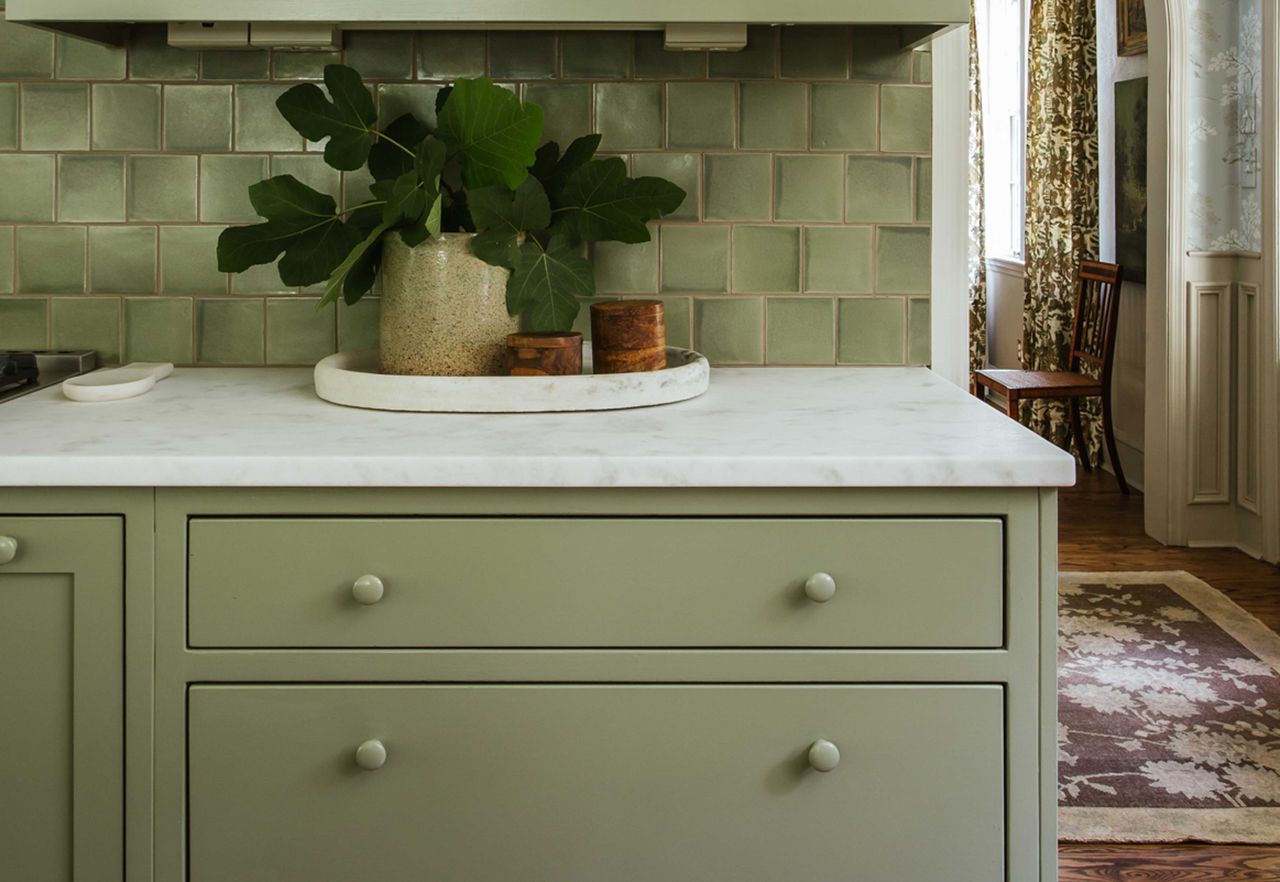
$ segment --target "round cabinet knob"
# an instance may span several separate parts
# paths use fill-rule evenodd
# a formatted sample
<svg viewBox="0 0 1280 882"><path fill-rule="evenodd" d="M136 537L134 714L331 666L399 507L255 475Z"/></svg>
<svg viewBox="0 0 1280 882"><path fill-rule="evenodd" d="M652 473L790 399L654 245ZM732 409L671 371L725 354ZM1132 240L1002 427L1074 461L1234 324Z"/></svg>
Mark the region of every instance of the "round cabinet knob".
<svg viewBox="0 0 1280 882"><path fill-rule="evenodd" d="M836 582L830 574L823 572L818 572L809 577L804 584L804 592L811 601L818 603L825 603L832 599L836 592Z"/></svg>
<svg viewBox="0 0 1280 882"><path fill-rule="evenodd" d="M819 739L810 746L808 753L808 760L811 767L818 772L830 772L838 766L840 761L840 752L837 746L833 743L824 739Z"/></svg>
<svg viewBox="0 0 1280 882"><path fill-rule="evenodd" d="M383 581L377 575L365 574L354 581L352 588L352 595L355 601L363 605L372 605L380 601L384 595L385 589Z"/></svg>
<svg viewBox="0 0 1280 882"><path fill-rule="evenodd" d="M383 767L387 759L387 751L383 742L377 739L372 739L364 742L355 750L355 761L359 767L368 771L375 771Z"/></svg>
<svg viewBox="0 0 1280 882"><path fill-rule="evenodd" d="M0 565L11 563L16 558L18 549L18 542L14 537L0 535Z"/></svg>

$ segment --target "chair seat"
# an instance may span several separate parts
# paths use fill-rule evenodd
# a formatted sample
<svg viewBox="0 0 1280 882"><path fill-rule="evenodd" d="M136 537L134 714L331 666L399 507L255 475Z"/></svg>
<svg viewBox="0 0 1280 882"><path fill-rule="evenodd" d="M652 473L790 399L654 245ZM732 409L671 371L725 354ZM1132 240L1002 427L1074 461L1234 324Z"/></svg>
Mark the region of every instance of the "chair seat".
<svg viewBox="0 0 1280 882"><path fill-rule="evenodd" d="M1101 396L1103 390L1100 381L1081 373L1065 371L1037 371L1002 369L984 369L976 372L976 381L1005 395L1013 392L1021 399L1077 397Z"/></svg>

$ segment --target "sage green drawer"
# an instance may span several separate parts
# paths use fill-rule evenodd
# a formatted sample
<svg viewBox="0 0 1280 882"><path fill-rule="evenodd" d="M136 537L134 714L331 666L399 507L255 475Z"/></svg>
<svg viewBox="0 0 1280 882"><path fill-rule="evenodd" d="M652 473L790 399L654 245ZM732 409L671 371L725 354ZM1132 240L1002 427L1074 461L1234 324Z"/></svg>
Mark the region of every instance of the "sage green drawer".
<svg viewBox="0 0 1280 882"><path fill-rule="evenodd" d="M189 524L189 643L196 647L997 647L1003 644L1003 525L999 519L680 519L477 518L469 519L195 518ZM824 580L809 581L816 572L832 576L835 595L821 603L806 595L808 582L820 598Z"/></svg>
<svg viewBox="0 0 1280 882"><path fill-rule="evenodd" d="M378 882L554 880L558 882L849 882L994 882L1005 878L1003 696L999 686L429 686L210 686L189 689L189 882ZM820 738L836 746L840 762L826 773L810 767L808 750Z"/></svg>

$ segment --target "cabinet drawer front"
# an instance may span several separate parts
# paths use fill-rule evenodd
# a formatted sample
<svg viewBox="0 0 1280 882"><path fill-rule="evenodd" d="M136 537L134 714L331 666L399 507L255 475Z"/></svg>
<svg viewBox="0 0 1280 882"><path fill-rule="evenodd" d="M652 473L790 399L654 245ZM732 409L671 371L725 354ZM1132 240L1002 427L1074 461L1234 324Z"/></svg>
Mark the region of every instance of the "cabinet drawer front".
<svg viewBox="0 0 1280 882"><path fill-rule="evenodd" d="M995 686L542 686L196 686L189 693L189 829L191 882L346 882L362 878L381 882L555 880L559 882L705 882L709 880L821 882L990 881L1004 878L1002 690ZM806 757L817 738L838 746L839 764L823 774L814 770ZM376 772L359 767L356 747L376 739L386 749Z"/></svg>
<svg viewBox="0 0 1280 882"><path fill-rule="evenodd" d="M381 519L192 519L189 528L189 642L199 647L995 647L1003 644L1003 525L999 519ZM833 578L836 594L824 603L808 599L804 584L817 572ZM352 586L363 576L375 576L377 589L357 602Z"/></svg>

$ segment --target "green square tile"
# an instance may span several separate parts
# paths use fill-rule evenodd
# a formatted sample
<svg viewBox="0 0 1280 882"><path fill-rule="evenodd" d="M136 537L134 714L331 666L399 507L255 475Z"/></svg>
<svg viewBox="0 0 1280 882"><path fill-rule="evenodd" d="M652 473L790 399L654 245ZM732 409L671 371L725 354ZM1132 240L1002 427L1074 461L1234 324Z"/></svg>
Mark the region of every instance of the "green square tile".
<svg viewBox="0 0 1280 882"><path fill-rule="evenodd" d="M91 155L64 155L59 157L58 216L61 222L119 222L125 219L124 157L117 154L95 154Z"/></svg>
<svg viewBox="0 0 1280 882"><path fill-rule="evenodd" d="M705 158L705 191L704 195L705 215L708 220L770 220L772 197L772 158L766 154L708 154Z"/></svg>
<svg viewBox="0 0 1280 882"><path fill-rule="evenodd" d="M632 38L629 33L618 31L571 31L561 34L561 75L566 78L595 80L627 78L631 72Z"/></svg>
<svg viewBox="0 0 1280 882"><path fill-rule="evenodd" d="M813 85L811 115L812 147L816 150L838 150L873 151L877 149L878 131L878 86L867 84L843 84L827 83Z"/></svg>
<svg viewBox="0 0 1280 882"><path fill-rule="evenodd" d="M664 304L664 314L665 336L666 345L684 348L692 348L692 298L684 297L663 297L657 298Z"/></svg>
<svg viewBox="0 0 1280 882"><path fill-rule="evenodd" d="M554 32L544 31L492 31L489 35L489 70L491 78L513 80L546 79L554 78L556 74L556 37Z"/></svg>
<svg viewBox="0 0 1280 882"><path fill-rule="evenodd" d="M773 79L777 72L777 28L765 25L748 26L748 44L744 50L733 52L709 52L709 72L711 77L737 79Z"/></svg>
<svg viewBox="0 0 1280 882"><path fill-rule="evenodd" d="M205 80L227 81L266 80L270 75L270 53L266 50L237 50L206 50L201 53L201 78Z"/></svg>
<svg viewBox="0 0 1280 882"><path fill-rule="evenodd" d="M356 30L344 32L344 63L358 71L365 80L384 79L412 79L414 70L413 33L409 31L367 31Z"/></svg>
<svg viewBox="0 0 1280 882"><path fill-rule="evenodd" d="M373 179L366 167L356 171L342 173L343 206L344 210L349 210L373 199L370 189Z"/></svg>
<svg viewBox="0 0 1280 882"><path fill-rule="evenodd" d="M337 317L338 329L338 351L353 351L377 349L379 344L379 334L380 302L377 298L366 296L353 305L348 305L339 300Z"/></svg>
<svg viewBox="0 0 1280 882"><path fill-rule="evenodd" d="M724 298L720 299L699 299L694 302L696 329L696 348L715 365L759 364L763 362L763 330L762 301L758 298Z"/></svg>
<svg viewBox="0 0 1280 882"><path fill-rule="evenodd" d="M229 288L227 275L217 270L216 242L222 228L217 226L160 226L159 231L161 293L171 294L225 294Z"/></svg>
<svg viewBox="0 0 1280 882"><path fill-rule="evenodd" d="M240 85L235 88L234 104L235 108L235 149L239 151L303 151L306 142L282 116L276 106L276 100L291 86L263 85Z"/></svg>
<svg viewBox="0 0 1280 882"><path fill-rule="evenodd" d="M651 238L649 242L633 244L614 242L601 242L593 244L591 248L597 294L653 293L657 291L658 261L657 229L650 226Z"/></svg>
<svg viewBox="0 0 1280 882"><path fill-rule="evenodd" d="M125 313L125 362L167 362L178 364L193 363L193 301L189 298L145 298L141 299L126 299L124 307Z"/></svg>
<svg viewBox="0 0 1280 882"><path fill-rule="evenodd" d="M225 85L179 85L164 87L164 141L166 149L173 151L225 151L231 148L232 87Z"/></svg>
<svg viewBox="0 0 1280 882"><path fill-rule="evenodd" d="M61 294L77 294L85 291L86 232L83 227L52 226L48 227L19 227L16 234L17 290L22 293Z"/></svg>
<svg viewBox="0 0 1280 882"><path fill-rule="evenodd" d="M437 120L435 103L442 86L438 84L382 84L377 87L377 97L379 109L379 126L384 128L405 114L410 114L430 127L435 127Z"/></svg>
<svg viewBox="0 0 1280 882"><path fill-rule="evenodd" d="M796 26L783 28L781 36L781 73L784 78L799 79L844 79L849 76L850 28L842 26L820 25L816 26Z"/></svg>
<svg viewBox="0 0 1280 882"><path fill-rule="evenodd" d="M928 84L932 83L932 55L930 51L913 51L913 81L918 84Z"/></svg>
<svg viewBox="0 0 1280 882"><path fill-rule="evenodd" d="M848 364L900 365L904 363L905 303L902 298L844 298L839 301L839 329L838 362Z"/></svg>
<svg viewBox="0 0 1280 882"><path fill-rule="evenodd" d="M732 147L734 143L735 113L737 101L737 90L734 83L671 83L667 91L668 145L673 148Z"/></svg>
<svg viewBox="0 0 1280 882"><path fill-rule="evenodd" d="M881 122L880 149L884 151L901 152L929 153L931 149L932 95L931 88L919 86L899 86L885 85L881 91Z"/></svg>
<svg viewBox="0 0 1280 882"><path fill-rule="evenodd" d="M18 146L18 109L19 87L16 83L0 84L0 150L15 150Z"/></svg>
<svg viewBox="0 0 1280 882"><path fill-rule="evenodd" d="M766 346L767 362L771 365L825 365L834 363L834 302L829 298L768 298L766 302Z"/></svg>
<svg viewBox="0 0 1280 882"><path fill-rule="evenodd" d="M120 363L120 299L98 297L52 298L52 323L51 344L53 348L65 350L88 349L96 350L100 363L111 364Z"/></svg>
<svg viewBox="0 0 1280 882"><path fill-rule="evenodd" d="M197 195L198 159L194 156L134 156L129 158L128 189L128 220L133 221L195 221L197 217Z"/></svg>
<svg viewBox="0 0 1280 882"><path fill-rule="evenodd" d="M634 51L635 75L637 79L656 80L699 79L706 76L708 52L666 50L665 45L665 34L661 31L636 32L634 39Z"/></svg>
<svg viewBox="0 0 1280 882"><path fill-rule="evenodd" d="M123 150L155 150L161 146L161 86L148 84L97 84L92 87L92 145L94 149Z"/></svg>
<svg viewBox="0 0 1280 882"><path fill-rule="evenodd" d="M851 221L909 221L913 214L912 178L913 174L912 159L908 157L882 156L849 156L848 161L846 191L846 220Z"/></svg>
<svg viewBox="0 0 1280 882"><path fill-rule="evenodd" d="M602 83L595 86L595 110L596 128L602 135L601 150L656 149L662 146L662 86L658 84L636 83Z"/></svg>
<svg viewBox="0 0 1280 882"><path fill-rule="evenodd" d="M761 82L743 82L740 87L740 147L747 149L804 149L807 145L807 102L808 86L801 83Z"/></svg>
<svg viewBox="0 0 1280 882"><path fill-rule="evenodd" d="M48 340L48 300L41 298L0 298L0 349L47 349L49 345Z"/></svg>
<svg viewBox="0 0 1280 882"><path fill-rule="evenodd" d="M14 292L14 228L10 226L0 226L0 294L8 294Z"/></svg>
<svg viewBox="0 0 1280 882"><path fill-rule="evenodd" d="M565 147L578 137L591 133L590 117L591 103L591 84L528 83L524 87L524 100L541 106L544 111L543 141L553 141Z"/></svg>
<svg viewBox="0 0 1280 882"><path fill-rule="evenodd" d="M167 24L149 25L138 24L131 26L129 44L129 78L140 80L193 80L198 79L200 52L183 49L168 45Z"/></svg>
<svg viewBox="0 0 1280 882"><path fill-rule="evenodd" d="M876 261L876 291L882 293L928 293L930 289L931 261L930 229L921 227L880 227L877 236Z"/></svg>
<svg viewBox="0 0 1280 882"><path fill-rule="evenodd" d="M804 155L781 155L776 158L775 217L780 220L828 221L837 222L842 219L843 205L844 161L842 156Z"/></svg>
<svg viewBox="0 0 1280 882"><path fill-rule="evenodd" d="M852 79L881 82L911 82L914 52L900 49L899 28L895 26L860 26L853 29Z"/></svg>
<svg viewBox="0 0 1280 882"><path fill-rule="evenodd" d="M932 196L932 185L931 158L916 158L915 194L916 222L925 223L931 222Z"/></svg>
<svg viewBox="0 0 1280 882"><path fill-rule="evenodd" d="M336 351L336 325L335 310L328 308L317 310L318 299L267 299L266 305L267 342L266 347L267 363L277 365L311 365Z"/></svg>
<svg viewBox="0 0 1280 882"><path fill-rule="evenodd" d="M54 219L54 157L50 155L18 154L0 155L0 181L4 182L0 189L0 222L20 221L49 222Z"/></svg>
<svg viewBox="0 0 1280 882"><path fill-rule="evenodd" d="M271 157L271 176L290 175L309 187L334 198L335 202L340 204L342 198L341 173L330 166L318 155L284 155Z"/></svg>
<svg viewBox="0 0 1280 882"><path fill-rule="evenodd" d="M873 290L872 269L872 251L873 231L872 227L808 227L805 232L805 290L809 292L830 293L869 293Z"/></svg>
<svg viewBox="0 0 1280 882"><path fill-rule="evenodd" d="M231 293L237 295L249 294L264 295L296 294L299 289L284 283L279 274L278 263L252 266L245 272L231 275Z"/></svg>
<svg viewBox="0 0 1280 882"><path fill-rule="evenodd" d="M200 186L201 220L207 222L250 222L259 218L249 201L248 188L267 177L267 157L254 155L202 156L200 175Z"/></svg>
<svg viewBox="0 0 1280 882"><path fill-rule="evenodd" d="M735 226L733 234L733 289L735 293L798 292L800 288L800 231L798 227L764 226Z"/></svg>
<svg viewBox="0 0 1280 882"><path fill-rule="evenodd" d="M54 37L52 33L29 26L7 22L0 15L0 77L27 79L52 78L54 70Z"/></svg>
<svg viewBox="0 0 1280 882"><path fill-rule="evenodd" d="M922 298L911 298L908 305L907 358L910 365L928 365L931 360L931 318L930 301Z"/></svg>
<svg viewBox="0 0 1280 882"><path fill-rule="evenodd" d="M27 83L22 86L22 146L24 150L83 150L89 148L89 121L88 88L87 84L50 84Z"/></svg>
<svg viewBox="0 0 1280 882"><path fill-rule="evenodd" d="M254 365L263 363L265 334L264 303L261 299L201 299L196 302L196 362L202 364L229 364Z"/></svg>
<svg viewBox="0 0 1280 882"><path fill-rule="evenodd" d="M661 259L661 290L665 292L724 292L728 290L728 264L729 226L712 226L668 225L661 226L660 235Z"/></svg>
<svg viewBox="0 0 1280 882"><path fill-rule="evenodd" d="M486 36L484 32L436 31L424 31L417 34L418 79L451 81L461 78L483 76L486 71Z"/></svg>
<svg viewBox="0 0 1280 882"><path fill-rule="evenodd" d="M637 153L632 158L632 175L637 176L654 176L663 178L675 184L686 192L685 199L677 210L666 217L670 220L697 220L700 187L700 173L701 159L698 154L684 153Z"/></svg>
<svg viewBox="0 0 1280 882"><path fill-rule="evenodd" d="M329 65L341 63L341 53L337 51L286 51L280 50L272 53L272 69L273 77L278 80L303 81L318 81L323 79L324 68Z"/></svg>
<svg viewBox="0 0 1280 882"><path fill-rule="evenodd" d="M56 75L58 79L102 80L121 80L125 78L127 65L127 54L124 48L109 47L79 39L59 35L56 39Z"/></svg>
<svg viewBox="0 0 1280 882"><path fill-rule="evenodd" d="M89 228L90 276L90 291L94 293L139 294L154 293L157 289L157 233L153 226L105 226Z"/></svg>

